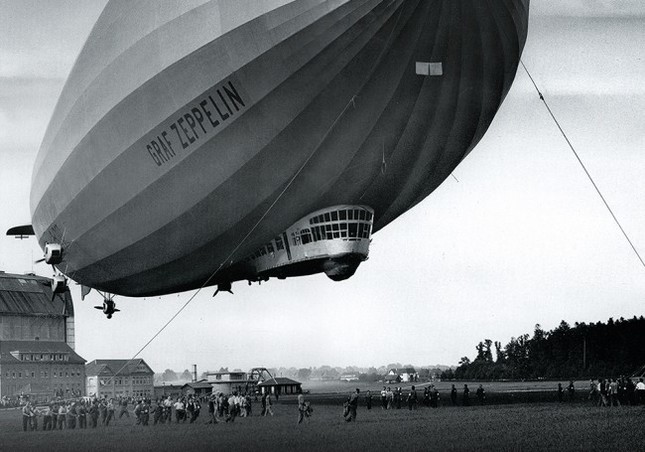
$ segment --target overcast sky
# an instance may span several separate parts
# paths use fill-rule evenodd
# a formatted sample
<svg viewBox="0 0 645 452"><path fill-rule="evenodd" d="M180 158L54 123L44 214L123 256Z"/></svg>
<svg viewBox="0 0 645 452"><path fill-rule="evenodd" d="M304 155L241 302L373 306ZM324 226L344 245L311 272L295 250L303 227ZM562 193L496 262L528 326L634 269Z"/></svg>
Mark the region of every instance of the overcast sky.
<svg viewBox="0 0 645 452"><path fill-rule="evenodd" d="M261 286L234 285L235 295L223 294L211 299L213 289L202 291L188 307L141 355L158 373L169 367L181 370L198 363L199 371L223 367L351 365L376 366L394 362L418 364L456 364L461 356L474 357L476 343L486 338L507 343L511 337L531 332L537 323L550 330L562 321L592 322L644 314L645 270L617 228L537 96L525 72L519 71L512 89L483 141L454 172L458 181L451 177L421 204L374 236L369 258L350 280L337 284L322 275L266 283ZM522 58L638 250L645 257L645 4L642 0L532 0L529 38ZM106 2L102 0L2 0L0 10L0 231L30 222L29 195L32 166L55 103L79 50ZM92 307L101 301L96 294L81 303L78 285L72 288L76 306L77 350L87 361L100 358L130 358L195 292L151 299L115 299L121 311L110 321ZM22 241L0 236L0 270L17 273L33 270L31 262L43 255L34 240ZM51 269L41 264L33 267L36 272L51 277Z"/></svg>

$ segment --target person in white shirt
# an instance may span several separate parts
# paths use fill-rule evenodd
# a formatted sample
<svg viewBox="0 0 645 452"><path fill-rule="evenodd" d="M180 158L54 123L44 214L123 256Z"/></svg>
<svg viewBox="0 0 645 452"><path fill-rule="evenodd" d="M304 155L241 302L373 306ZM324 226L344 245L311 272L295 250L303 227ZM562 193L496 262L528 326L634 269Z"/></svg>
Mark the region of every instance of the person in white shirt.
<svg viewBox="0 0 645 452"><path fill-rule="evenodd" d="M636 392L638 404L643 405L645 402L645 383L643 382L643 378L639 378L639 380L637 384L636 385Z"/></svg>
<svg viewBox="0 0 645 452"><path fill-rule="evenodd" d="M177 424L181 421L183 422L185 419L185 405L182 400L181 397L174 405L175 410L176 422Z"/></svg>

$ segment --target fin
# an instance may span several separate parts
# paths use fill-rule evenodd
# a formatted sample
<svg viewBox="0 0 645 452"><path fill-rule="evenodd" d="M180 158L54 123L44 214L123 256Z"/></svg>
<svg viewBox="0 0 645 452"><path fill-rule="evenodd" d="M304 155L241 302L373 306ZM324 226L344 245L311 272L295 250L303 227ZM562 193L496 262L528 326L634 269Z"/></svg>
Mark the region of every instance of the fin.
<svg viewBox="0 0 645 452"><path fill-rule="evenodd" d="M89 287L82 285L81 286L81 300L83 301L85 297L89 294L92 289Z"/></svg>
<svg viewBox="0 0 645 452"><path fill-rule="evenodd" d="M16 238L23 239L29 236L34 236L35 234L32 225L25 225L21 226L11 227L6 233L7 236L15 236Z"/></svg>

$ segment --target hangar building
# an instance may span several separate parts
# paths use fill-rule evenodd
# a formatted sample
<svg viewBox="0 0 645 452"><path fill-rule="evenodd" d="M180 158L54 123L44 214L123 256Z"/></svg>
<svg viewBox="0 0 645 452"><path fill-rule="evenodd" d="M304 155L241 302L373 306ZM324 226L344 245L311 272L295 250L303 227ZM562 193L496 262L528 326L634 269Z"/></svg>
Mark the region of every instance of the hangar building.
<svg viewBox="0 0 645 452"><path fill-rule="evenodd" d="M49 400L57 396L67 397L84 395L85 385L85 360L75 352L74 313L71 295L68 289L63 294L57 294L53 299L49 279L31 274L25 275L8 274L0 271L0 397L10 397L29 395L40 400Z"/></svg>

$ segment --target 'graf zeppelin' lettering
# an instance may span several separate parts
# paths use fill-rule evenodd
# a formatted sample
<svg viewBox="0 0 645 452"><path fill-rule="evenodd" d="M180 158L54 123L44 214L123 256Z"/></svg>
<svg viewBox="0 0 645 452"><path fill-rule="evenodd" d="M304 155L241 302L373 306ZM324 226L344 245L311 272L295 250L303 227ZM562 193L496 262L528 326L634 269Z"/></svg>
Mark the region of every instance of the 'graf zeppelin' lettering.
<svg viewBox="0 0 645 452"><path fill-rule="evenodd" d="M177 116L172 124L157 134L146 146L146 151L158 167L176 157L177 153L189 147L207 136L246 107L247 106L231 80L204 97L187 106L185 110Z"/></svg>

